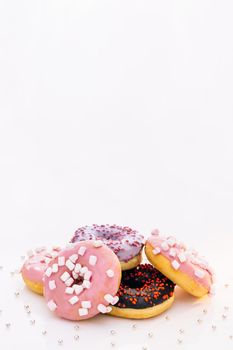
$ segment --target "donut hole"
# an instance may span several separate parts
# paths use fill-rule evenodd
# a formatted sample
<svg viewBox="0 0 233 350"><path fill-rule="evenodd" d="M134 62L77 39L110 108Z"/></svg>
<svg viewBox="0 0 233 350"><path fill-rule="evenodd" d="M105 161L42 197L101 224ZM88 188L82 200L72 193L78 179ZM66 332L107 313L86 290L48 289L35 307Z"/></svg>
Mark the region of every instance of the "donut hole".
<svg viewBox="0 0 233 350"><path fill-rule="evenodd" d="M144 287L146 281L144 279L140 279L136 278L134 280L133 278L131 279L132 278L125 280L124 283L130 288L134 289L138 288L140 289Z"/></svg>
<svg viewBox="0 0 233 350"><path fill-rule="evenodd" d="M84 277L79 275L77 279L76 278L73 284L82 285L84 280Z"/></svg>

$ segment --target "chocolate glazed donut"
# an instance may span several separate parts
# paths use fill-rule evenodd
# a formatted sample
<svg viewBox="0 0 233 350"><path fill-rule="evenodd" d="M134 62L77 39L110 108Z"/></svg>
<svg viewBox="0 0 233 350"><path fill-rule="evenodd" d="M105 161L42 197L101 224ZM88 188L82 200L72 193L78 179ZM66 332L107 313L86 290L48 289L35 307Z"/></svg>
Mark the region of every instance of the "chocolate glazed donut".
<svg viewBox="0 0 233 350"><path fill-rule="evenodd" d="M100 240L111 249L112 249L117 256L121 264L121 269L124 270L132 269L133 268L140 264L142 257L142 249L144 245L144 237L135 230L128 227L124 227L116 225L97 225L95 224L91 226L85 226L77 229L74 234L70 242L75 243L79 241L90 240Z"/></svg>
<svg viewBox="0 0 233 350"><path fill-rule="evenodd" d="M123 271L121 283L117 293L119 300L117 304L112 308L111 315L126 318L141 319L155 316L165 311L170 307L174 300L174 290L175 284L151 265L149 264L142 264L131 270Z"/></svg>

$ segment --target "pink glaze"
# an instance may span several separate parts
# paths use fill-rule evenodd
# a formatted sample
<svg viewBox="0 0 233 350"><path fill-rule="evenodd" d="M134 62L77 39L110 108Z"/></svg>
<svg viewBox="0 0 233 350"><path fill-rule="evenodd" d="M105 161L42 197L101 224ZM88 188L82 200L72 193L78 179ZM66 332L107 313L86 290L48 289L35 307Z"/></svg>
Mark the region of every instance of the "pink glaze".
<svg viewBox="0 0 233 350"><path fill-rule="evenodd" d="M100 312L105 313L111 311L110 304L115 305L118 301L118 297L115 296L119 287L121 275L121 267L118 259L114 252L100 241L83 241L72 244L64 250L60 251L58 257L51 261L44 275L44 294L48 307L60 317L71 320L81 320L93 317ZM87 274L91 274L91 276L85 276L79 266L88 268ZM64 266L58 266L58 272L51 272L51 268L56 271L58 263ZM70 281L70 277L67 278L67 273L74 279ZM80 248L86 252L80 252ZM81 291L76 288L84 288ZM89 286L84 285L89 282ZM73 265L69 263L73 261ZM74 304L70 304L73 300Z"/></svg>
<svg viewBox="0 0 233 350"><path fill-rule="evenodd" d="M212 291L212 284L214 281L213 271L210 267L206 260L195 251L191 249L187 249L183 243L179 242L172 236L162 236L156 228L151 234L147 241L154 249L153 251L154 255L161 254L167 258L171 262L171 266L176 269L185 273L197 282L204 287L211 293Z"/></svg>
<svg viewBox="0 0 233 350"><path fill-rule="evenodd" d="M28 258L24 263L21 269L21 272L24 277L25 278L33 282L39 283L43 284L43 278L44 272L48 266L49 262L55 257L57 256L60 249L59 247L55 247L51 250L49 251L44 247L39 248L35 249L35 251L31 251L28 253L29 257Z"/></svg>

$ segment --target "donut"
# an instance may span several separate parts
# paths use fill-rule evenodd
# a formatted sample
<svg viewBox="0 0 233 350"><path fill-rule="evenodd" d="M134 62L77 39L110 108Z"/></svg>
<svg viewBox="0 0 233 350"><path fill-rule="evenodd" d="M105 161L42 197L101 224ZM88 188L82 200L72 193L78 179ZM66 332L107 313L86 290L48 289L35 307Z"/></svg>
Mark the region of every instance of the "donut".
<svg viewBox="0 0 233 350"><path fill-rule="evenodd" d="M131 269L139 265L142 259L142 250L144 243L144 237L135 230L128 227L123 227L115 225L97 225L95 224L91 226L86 226L79 228L75 231L74 235L71 240L72 244L78 241L93 240L100 240L110 248L112 249L117 256L121 264L121 269L126 270Z"/></svg>
<svg viewBox="0 0 233 350"><path fill-rule="evenodd" d="M162 236L156 228L147 240L145 246L145 252L148 259L153 265L157 269L179 286L195 297L201 297L209 293L213 295L213 288L214 276L213 271L205 259L192 249L188 249L183 243L179 242L172 236Z"/></svg>
<svg viewBox="0 0 233 350"><path fill-rule="evenodd" d="M44 296L48 307L52 311L59 317L70 320L82 320L90 318L100 313L107 313L111 311L111 305L113 305L119 300L116 295L121 279L121 267L118 259L114 252L100 241L92 241L83 241L72 244L59 252L58 256L49 263L44 275Z"/></svg>
<svg viewBox="0 0 233 350"><path fill-rule="evenodd" d="M150 318L160 314L169 308L172 304L174 300L174 290L175 284L157 270L151 264L142 264L131 270L123 271L121 283L117 295L119 297L119 301L112 308L110 315L126 318L137 319L141 319Z"/></svg>
<svg viewBox="0 0 233 350"><path fill-rule="evenodd" d="M50 251L47 250L46 247L41 247L34 250L28 251L28 257L25 261L21 269L21 274L24 281L27 287L34 292L38 294L43 295L43 276L46 269L49 263L53 258L57 256L60 249L60 247L55 247Z"/></svg>

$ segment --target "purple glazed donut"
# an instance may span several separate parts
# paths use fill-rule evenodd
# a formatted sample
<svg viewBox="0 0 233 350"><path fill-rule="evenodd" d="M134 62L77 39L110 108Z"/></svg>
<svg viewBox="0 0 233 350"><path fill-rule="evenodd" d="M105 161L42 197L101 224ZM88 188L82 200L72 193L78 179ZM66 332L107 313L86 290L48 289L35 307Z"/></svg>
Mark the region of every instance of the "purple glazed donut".
<svg viewBox="0 0 233 350"><path fill-rule="evenodd" d="M124 227L116 225L97 225L95 224L91 226L85 226L77 229L74 234L70 242L73 243L80 241L93 240L100 240L110 248L114 251L120 261L122 270L126 270L131 269L135 267L140 264L141 260L141 256L142 250L144 243L144 237L135 230L128 227Z"/></svg>

